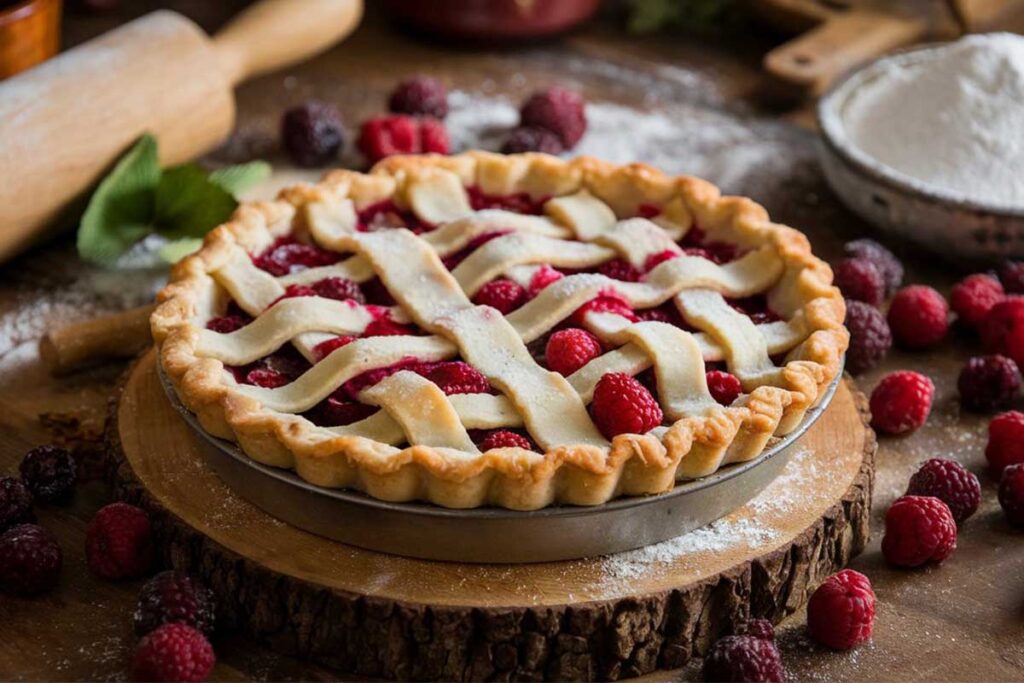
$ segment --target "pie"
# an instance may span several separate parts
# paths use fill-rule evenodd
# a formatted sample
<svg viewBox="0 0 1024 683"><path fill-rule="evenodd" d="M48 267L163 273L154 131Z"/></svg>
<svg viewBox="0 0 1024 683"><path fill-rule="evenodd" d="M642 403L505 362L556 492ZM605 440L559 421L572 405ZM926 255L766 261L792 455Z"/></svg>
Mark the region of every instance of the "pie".
<svg viewBox="0 0 1024 683"><path fill-rule="evenodd" d="M366 174L334 170L319 184L286 188L276 201L242 204L231 221L210 233L200 251L176 265L151 321L162 367L178 395L209 434L236 442L251 459L293 471L321 487L354 489L387 501L426 501L453 509L490 505L527 511L555 504L598 505L616 497L664 493L680 481L709 475L725 465L755 459L773 439L793 431L840 371L848 341L842 300L826 264L814 256L803 233L770 221L765 210L748 198L726 197L704 180L666 175L644 164L614 165L587 157L568 161L541 154L504 155L470 152L455 156L388 157Z"/></svg>

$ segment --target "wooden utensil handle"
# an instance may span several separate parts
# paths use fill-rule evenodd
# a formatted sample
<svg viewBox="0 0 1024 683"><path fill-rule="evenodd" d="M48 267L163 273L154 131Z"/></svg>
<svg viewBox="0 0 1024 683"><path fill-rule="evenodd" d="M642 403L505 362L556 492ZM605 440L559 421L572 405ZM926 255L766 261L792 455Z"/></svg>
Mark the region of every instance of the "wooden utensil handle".
<svg viewBox="0 0 1024 683"><path fill-rule="evenodd" d="M262 0L242 12L214 36L214 48L223 64L228 80L234 84L255 76L287 66L310 57L328 48L354 30L362 16L363 0Z"/></svg>
<svg viewBox="0 0 1024 683"><path fill-rule="evenodd" d="M100 361L134 356L152 342L149 319L155 305L148 305L111 315L70 324L48 331L40 341L40 353L53 374L65 373Z"/></svg>

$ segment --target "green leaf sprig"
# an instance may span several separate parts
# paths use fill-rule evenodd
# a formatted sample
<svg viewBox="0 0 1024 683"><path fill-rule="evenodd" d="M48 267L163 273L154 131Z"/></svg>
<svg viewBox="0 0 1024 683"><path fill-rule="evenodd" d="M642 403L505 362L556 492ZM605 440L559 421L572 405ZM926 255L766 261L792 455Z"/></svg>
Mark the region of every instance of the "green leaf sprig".
<svg viewBox="0 0 1024 683"><path fill-rule="evenodd" d="M77 237L77 252L84 260L110 267L139 240L155 232L167 240L159 254L169 262L175 262L198 248L205 234L228 219L238 204L235 196L270 176L270 164L259 161L219 169L209 173L196 164L190 163L160 170L157 143L152 135L146 134L121 158L110 173L100 183L91 198L81 221Z"/></svg>

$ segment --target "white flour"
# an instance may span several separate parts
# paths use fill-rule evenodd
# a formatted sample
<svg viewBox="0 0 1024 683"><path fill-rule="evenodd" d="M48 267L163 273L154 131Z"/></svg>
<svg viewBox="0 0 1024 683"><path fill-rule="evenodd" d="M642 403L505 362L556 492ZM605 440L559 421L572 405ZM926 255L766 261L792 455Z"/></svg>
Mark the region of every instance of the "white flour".
<svg viewBox="0 0 1024 683"><path fill-rule="evenodd" d="M875 80L869 81L852 96L844 114L845 125L854 143L869 155L901 173L959 197L1000 206L1024 207L1024 38L1008 33L968 36L940 50L927 59L898 61Z"/></svg>

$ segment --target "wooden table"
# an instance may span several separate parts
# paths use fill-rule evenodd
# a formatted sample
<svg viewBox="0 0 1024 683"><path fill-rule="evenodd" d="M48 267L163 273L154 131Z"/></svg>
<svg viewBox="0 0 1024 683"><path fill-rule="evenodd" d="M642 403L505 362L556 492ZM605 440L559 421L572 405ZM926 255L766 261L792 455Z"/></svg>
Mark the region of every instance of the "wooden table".
<svg viewBox="0 0 1024 683"><path fill-rule="evenodd" d="M870 231L835 202L813 163L813 134L781 121L807 119L806 110L771 114L759 106L766 85L756 65L767 43L761 40L631 39L606 27L594 26L557 43L498 53L447 48L406 38L373 15L350 41L303 67L251 83L239 92L239 123L235 137L212 157L224 161L258 156L282 163L273 138L283 104L315 96L336 102L352 124L381 108L384 94L398 77L417 71L435 72L466 91L503 93L515 102L538 83L565 79L583 88L592 102L610 101L654 111L724 122L737 136L721 138L710 151L701 139L683 140L676 170L686 170L688 162L716 170L728 190L747 193L767 206L775 219L807 230L820 254L834 258L844 240ZM959 335L931 354L892 353L883 366L860 380L868 391L885 372L904 367L931 374L939 388L935 411L925 428L905 439L880 440L872 544L852 565L872 578L879 601L874 642L848 653L826 653L809 644L803 633L803 614L794 615L782 626L779 638L787 666L800 680L1016 680L1024 678L1024 536L1007 528L995 499L994 482L984 471L985 418L958 414L955 375L976 344ZM12 473L25 450L54 438L38 415L76 416L94 430L101 424L109 391L122 367L113 365L55 381L40 366L34 343L45 326L126 304L117 282L78 265L68 242L43 247L0 269L0 472ZM106 488L98 479L82 485L70 506L41 509L40 521L57 535L64 549L65 567L59 588L43 599L0 599L0 679L121 679L132 647L131 613L140 582L113 583L94 579L84 567L84 529L93 512L108 500ZM957 553L941 567L911 572L887 568L878 551L884 513L921 460L936 456L958 458L981 476L985 493L981 510L962 527ZM326 679L334 673L275 655L238 637L218 639L216 679ZM771 158L758 161L761 173L730 177L728 165L700 165L703 153L727 159L750 152L751 140L772 139ZM148 8L139 2L120 14L97 17L70 15L66 21L66 38L74 44ZM957 275L952 270L907 252L908 280L948 288ZM240 4L185 0L173 4L213 29ZM693 678L693 669L656 676L660 679Z"/></svg>

